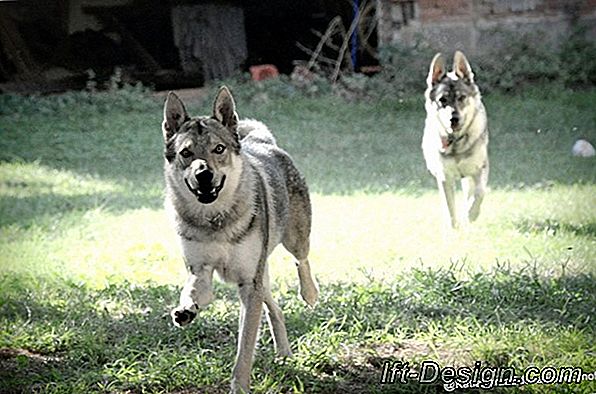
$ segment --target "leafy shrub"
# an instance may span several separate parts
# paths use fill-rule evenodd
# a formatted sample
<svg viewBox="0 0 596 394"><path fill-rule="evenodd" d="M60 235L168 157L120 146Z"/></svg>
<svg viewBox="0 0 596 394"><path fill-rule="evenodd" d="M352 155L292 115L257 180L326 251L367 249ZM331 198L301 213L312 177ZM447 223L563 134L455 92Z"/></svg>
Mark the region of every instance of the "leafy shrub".
<svg viewBox="0 0 596 394"><path fill-rule="evenodd" d="M510 91L531 84L551 82L560 79L559 54L549 43L540 38L539 31L520 35L519 33L494 31L495 33L503 36L503 44L475 59L470 59L476 71L477 81L482 87L484 91L493 90L501 90Z"/></svg>
<svg viewBox="0 0 596 394"><path fill-rule="evenodd" d="M586 38L585 29L577 28L562 39L560 47L555 47L538 32L520 33L496 29L490 34L498 37L501 44L488 49L482 54L471 56L469 58L482 92L499 91L514 91L533 85L545 85L572 87L596 85L596 44ZM430 63L436 51L419 39L413 46L393 45L379 48L379 54L382 71L371 77L353 73L343 73L337 83L333 84L322 74L313 73L310 79L305 83L284 75L276 79L255 82L251 82L247 73L224 82L232 87L242 85L242 89L235 89L242 97L243 101L262 103L278 98L285 98L298 95L312 97L333 93L349 100L366 100L388 98L404 99L412 96L421 97L426 85L426 79ZM453 54L444 53L448 58Z"/></svg>
<svg viewBox="0 0 596 394"><path fill-rule="evenodd" d="M584 28L578 28L572 32L562 45L559 54L559 58L561 74L561 78L566 85L572 87L584 85L592 86L596 86L596 43L592 40L586 39L586 32Z"/></svg>
<svg viewBox="0 0 596 394"><path fill-rule="evenodd" d="M512 91L532 84L559 83L567 87L590 86L596 86L596 44L586 38L585 29L577 27L562 39L562 44L558 47L554 47L546 40L542 39L539 32L527 33L522 35L510 33L501 33L504 37L504 44L478 59L477 64L479 77L484 90L497 90Z"/></svg>
<svg viewBox="0 0 596 394"><path fill-rule="evenodd" d="M431 48L425 45L420 41L411 47L401 46L393 46L380 49L379 54L383 70L375 77L388 82L393 88L402 93L419 92L425 89L426 85L426 79L428 72L430 63L435 53Z"/></svg>
<svg viewBox="0 0 596 394"><path fill-rule="evenodd" d="M156 108L156 102L148 94L148 89L140 84L134 86L126 84L119 88L115 87L106 91L89 90L85 91L71 91L63 94L42 96L32 95L27 96L10 94L0 94L0 115L51 113L59 112L71 107L83 112L107 113L115 111L119 112L142 111L151 108Z"/></svg>
<svg viewBox="0 0 596 394"><path fill-rule="evenodd" d="M212 100L220 86L225 85L231 89L238 102L257 104L265 104L271 101L295 97L319 97L327 94L332 91L332 84L325 78L319 74L313 72L309 77L310 81L303 81L297 80L291 76L281 74L276 78L268 79L260 81L252 81L249 73L239 74L222 81L210 81L206 87L207 89L204 100L204 104L209 106Z"/></svg>
<svg viewBox="0 0 596 394"><path fill-rule="evenodd" d="M561 40L562 44L556 48L548 40L544 40L540 32L532 32L524 34L495 30L493 34L500 36L501 43L483 54L469 59L475 72L477 81L483 91L514 91L527 86L549 83L554 84L561 84L567 87L596 86L596 43L588 39L584 28L578 27ZM423 91L428 68L435 51L419 43L411 47L396 45L379 49L383 71L372 78L365 88L375 90L383 95L389 94L398 95Z"/></svg>

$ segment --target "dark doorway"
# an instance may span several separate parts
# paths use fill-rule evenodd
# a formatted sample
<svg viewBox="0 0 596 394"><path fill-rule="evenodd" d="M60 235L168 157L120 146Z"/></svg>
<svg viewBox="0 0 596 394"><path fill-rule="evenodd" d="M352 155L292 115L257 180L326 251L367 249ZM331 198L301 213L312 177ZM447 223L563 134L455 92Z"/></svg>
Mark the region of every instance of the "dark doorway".
<svg viewBox="0 0 596 394"><path fill-rule="evenodd" d="M296 60L307 60L311 57L295 44L299 43L308 48L315 49L320 39L313 31L324 33L328 25L333 18L340 16L346 29L348 29L354 17L353 0L295 0L291 1L269 0L244 0L245 24L248 51L247 66L258 64L275 64L281 73L290 74ZM376 47L376 28L368 37L368 47L364 47L358 39L356 58L357 71L362 66L379 64L375 57ZM374 16L374 7L368 7L367 12L367 18ZM368 20L366 24L374 21Z"/></svg>

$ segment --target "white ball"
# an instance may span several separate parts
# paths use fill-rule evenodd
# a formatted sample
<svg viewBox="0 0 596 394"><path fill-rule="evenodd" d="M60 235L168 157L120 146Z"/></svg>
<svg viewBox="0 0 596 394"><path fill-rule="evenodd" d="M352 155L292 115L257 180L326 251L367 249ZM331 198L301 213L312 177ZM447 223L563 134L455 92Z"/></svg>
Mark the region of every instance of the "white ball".
<svg viewBox="0 0 596 394"><path fill-rule="evenodd" d="M594 147L587 141L583 139L578 139L574 144L572 148L572 152L573 156L582 157L592 157L596 155L596 151Z"/></svg>

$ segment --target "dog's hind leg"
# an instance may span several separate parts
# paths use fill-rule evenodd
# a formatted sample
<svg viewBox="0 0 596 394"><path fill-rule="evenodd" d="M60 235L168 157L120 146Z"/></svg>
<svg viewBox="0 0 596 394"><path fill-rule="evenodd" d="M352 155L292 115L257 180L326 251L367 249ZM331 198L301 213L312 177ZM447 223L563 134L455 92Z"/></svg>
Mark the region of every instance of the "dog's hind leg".
<svg viewBox="0 0 596 394"><path fill-rule="evenodd" d="M303 299L309 306L314 307L317 301L319 292L317 284L312 275L310 267L309 260L305 258L297 261L297 269L299 278L300 286L300 294Z"/></svg>
<svg viewBox="0 0 596 394"><path fill-rule="evenodd" d="M479 216L481 204L485 194L487 184L489 167L487 162L479 173L472 177L462 179L462 187L466 201L469 222L475 221Z"/></svg>
<svg viewBox="0 0 596 394"><path fill-rule="evenodd" d="M315 306L318 296L318 287L312 275L308 258L310 244L309 240L311 225L311 208L307 190L302 190L290 195L290 213L289 218L282 242L284 246L297 260L297 268L300 285L300 292L301 296L306 303L311 306Z"/></svg>
<svg viewBox="0 0 596 394"><path fill-rule="evenodd" d="M288 357L292 355L289 342L287 336L287 332L284 317L282 311L274 300L271 293L269 283L269 277L266 270L264 277L264 302L266 307L267 317L270 328L272 334L277 355L281 357Z"/></svg>
<svg viewBox="0 0 596 394"><path fill-rule="evenodd" d="M475 198L474 196L474 192L476 185L475 177L463 177L461 180L461 184L463 195L463 207L467 215L463 219L467 223L475 220L471 218L471 212L474 205Z"/></svg>
<svg viewBox="0 0 596 394"><path fill-rule="evenodd" d="M237 355L232 377L232 393L236 394L245 393L249 393L250 377L257 336L260 324L264 301L263 294L263 287L254 282L239 284L239 291L241 304L240 321Z"/></svg>

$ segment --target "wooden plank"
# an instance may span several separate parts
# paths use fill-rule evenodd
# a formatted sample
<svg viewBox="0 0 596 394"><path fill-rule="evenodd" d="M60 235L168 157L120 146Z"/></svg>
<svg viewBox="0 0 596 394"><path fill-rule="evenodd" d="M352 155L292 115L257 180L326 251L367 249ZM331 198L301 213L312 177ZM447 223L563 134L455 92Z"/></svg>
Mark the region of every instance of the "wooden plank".
<svg viewBox="0 0 596 394"><path fill-rule="evenodd" d="M187 72L201 72L206 80L223 79L232 75L237 72L247 56L247 49L244 25L244 16L243 9L235 5L223 3L205 3L207 4L185 5L175 6L172 11L172 21L175 44L179 51L182 69Z"/></svg>
<svg viewBox="0 0 596 394"><path fill-rule="evenodd" d="M13 63L19 75L22 79L31 79L39 76L40 72L40 67L34 59L29 49L11 18L4 14L0 14L0 42L5 50L7 58Z"/></svg>

